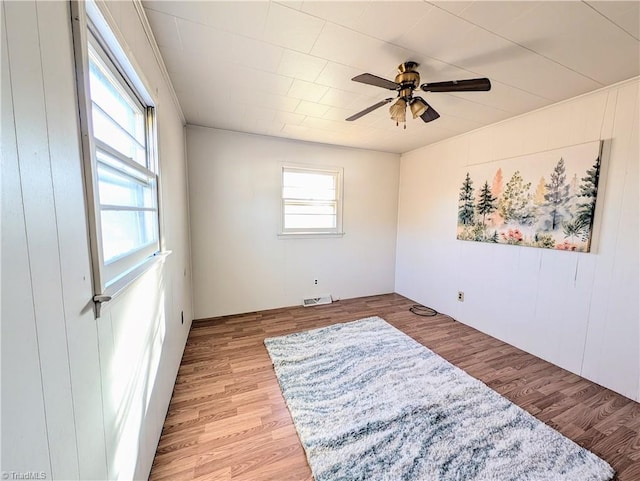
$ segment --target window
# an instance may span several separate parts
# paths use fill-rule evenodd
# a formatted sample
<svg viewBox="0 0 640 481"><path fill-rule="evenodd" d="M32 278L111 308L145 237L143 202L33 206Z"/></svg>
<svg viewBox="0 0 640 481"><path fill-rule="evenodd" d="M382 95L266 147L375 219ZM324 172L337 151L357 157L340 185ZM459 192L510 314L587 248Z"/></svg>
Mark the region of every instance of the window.
<svg viewBox="0 0 640 481"><path fill-rule="evenodd" d="M153 121L153 110L141 102L93 36L89 44L89 89L91 104L92 131L97 170L99 231L105 288L111 285L146 258L158 251L159 245L157 182L151 148Z"/></svg>
<svg viewBox="0 0 640 481"><path fill-rule="evenodd" d="M282 234L342 234L342 202L341 198L342 176L342 169L321 169L293 166L285 166L282 170Z"/></svg>
<svg viewBox="0 0 640 481"><path fill-rule="evenodd" d="M87 14L73 15L80 20L78 26L74 21L74 34L76 38L76 58L81 122L85 163L85 177L92 256L95 297L97 303L107 300L142 271L148 262L160 249L160 238L158 200L158 179L155 143L155 113L148 93L94 4L87 1ZM76 8L82 8L82 2L73 2Z"/></svg>

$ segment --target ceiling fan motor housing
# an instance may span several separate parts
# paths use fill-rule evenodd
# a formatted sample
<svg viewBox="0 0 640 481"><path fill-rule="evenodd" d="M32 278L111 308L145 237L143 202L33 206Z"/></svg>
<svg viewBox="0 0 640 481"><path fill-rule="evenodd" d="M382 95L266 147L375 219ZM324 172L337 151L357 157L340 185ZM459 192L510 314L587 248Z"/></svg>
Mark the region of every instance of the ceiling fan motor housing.
<svg viewBox="0 0 640 481"><path fill-rule="evenodd" d="M395 82L400 85L399 92L399 96L407 100L411 99L413 90L419 87L420 79L420 74L414 69L419 65L415 62L410 62L406 62L398 66L398 73L395 78Z"/></svg>

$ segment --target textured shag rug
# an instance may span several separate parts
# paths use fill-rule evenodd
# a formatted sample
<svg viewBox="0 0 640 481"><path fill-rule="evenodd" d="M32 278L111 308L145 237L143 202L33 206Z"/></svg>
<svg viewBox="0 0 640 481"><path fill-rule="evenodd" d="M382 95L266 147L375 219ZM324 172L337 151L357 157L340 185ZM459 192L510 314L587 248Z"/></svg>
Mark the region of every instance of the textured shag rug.
<svg viewBox="0 0 640 481"><path fill-rule="evenodd" d="M606 481L613 477L614 471L606 462L576 444L378 317L361 320L264 340L280 385L316 481L354 480L425 481Z"/></svg>

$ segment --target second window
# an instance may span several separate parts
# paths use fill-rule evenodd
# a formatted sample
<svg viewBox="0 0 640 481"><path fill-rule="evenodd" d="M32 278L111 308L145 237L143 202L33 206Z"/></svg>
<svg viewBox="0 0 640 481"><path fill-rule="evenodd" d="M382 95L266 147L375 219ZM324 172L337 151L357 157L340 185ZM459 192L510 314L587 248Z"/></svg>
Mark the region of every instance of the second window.
<svg viewBox="0 0 640 481"><path fill-rule="evenodd" d="M342 169L335 168L327 169L296 166L284 166L282 170L282 234L342 234Z"/></svg>

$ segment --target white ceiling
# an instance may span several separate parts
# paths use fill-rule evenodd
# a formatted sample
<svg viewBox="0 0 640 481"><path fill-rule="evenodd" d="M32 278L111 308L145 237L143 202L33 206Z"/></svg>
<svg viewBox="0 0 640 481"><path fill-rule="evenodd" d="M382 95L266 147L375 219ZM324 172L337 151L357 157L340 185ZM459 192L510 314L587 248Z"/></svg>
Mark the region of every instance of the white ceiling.
<svg viewBox="0 0 640 481"><path fill-rule="evenodd" d="M188 124L400 153L639 75L640 71L640 2L636 1L463 1L449 2L395 1L257 1L142 1ZM420 64L421 83L489 76L492 82L491 92L445 93L421 93L442 117L428 124L408 118L406 131L394 124L385 106L351 123L343 119L391 95L389 91L349 80L364 71L392 80L399 64L410 59Z"/></svg>

